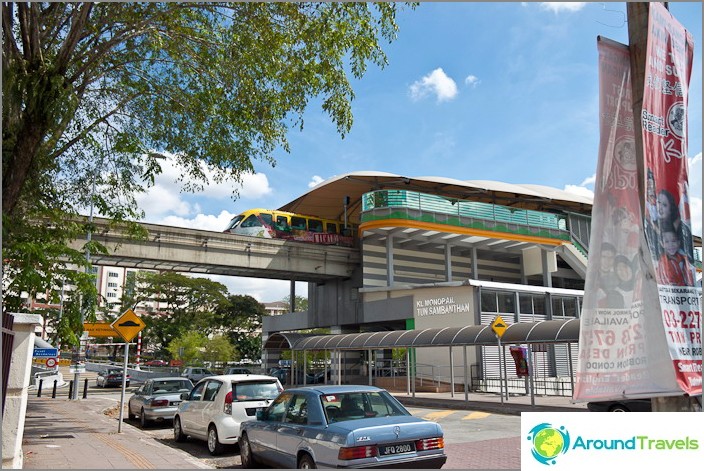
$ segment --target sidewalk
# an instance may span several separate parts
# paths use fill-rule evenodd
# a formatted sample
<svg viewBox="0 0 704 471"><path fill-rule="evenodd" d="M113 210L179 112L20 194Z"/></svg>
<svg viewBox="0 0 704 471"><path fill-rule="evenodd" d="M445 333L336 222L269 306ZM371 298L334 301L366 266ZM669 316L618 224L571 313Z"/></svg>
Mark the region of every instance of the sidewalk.
<svg viewBox="0 0 704 471"><path fill-rule="evenodd" d="M186 452L162 443L136 427L123 423L121 433L117 433L119 401L98 395L89 396L72 402L65 397L53 399L49 396L39 397L29 395L23 443L24 469L214 469ZM415 398L404 393L394 393L395 397L407 406L464 409L503 414L520 415L520 411L586 411L585 404L571 404L568 397L537 396L533 407L530 396L512 396L502 404L499 395L470 393L468 402L464 400L464 393L455 393L454 398L448 393L417 393Z"/></svg>

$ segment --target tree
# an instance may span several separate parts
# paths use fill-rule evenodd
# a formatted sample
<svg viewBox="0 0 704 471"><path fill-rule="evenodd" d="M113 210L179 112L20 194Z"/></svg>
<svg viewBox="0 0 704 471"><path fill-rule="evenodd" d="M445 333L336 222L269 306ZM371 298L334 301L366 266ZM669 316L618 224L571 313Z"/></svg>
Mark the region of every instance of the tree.
<svg viewBox="0 0 704 471"><path fill-rule="evenodd" d="M263 304L259 303L256 299L248 295L229 295L226 303L219 306L215 314L214 324L219 326L220 331L224 333L240 353L243 358L256 359L261 358L262 341L261 337L262 319L266 312Z"/></svg>
<svg viewBox="0 0 704 471"><path fill-rule="evenodd" d="M151 315L143 316L146 326L143 338L144 348L164 349L171 340L191 331L195 331L208 335L215 332L219 325L214 314L227 302L227 289L223 284L204 278L192 278L178 273L168 272L159 273L151 272L140 272L136 277L133 300L137 303L148 301L162 305L161 310Z"/></svg>
<svg viewBox="0 0 704 471"><path fill-rule="evenodd" d="M174 339L168 345L167 350L171 353L172 358L182 360L185 365L196 364L194 363L199 362L202 356L201 350L205 348L208 338L204 335L196 331L189 331Z"/></svg>
<svg viewBox="0 0 704 471"><path fill-rule="evenodd" d="M211 365L217 363L225 363L239 360L239 354L235 348L224 335L215 335L206 342L204 351L202 357L203 360L211 363Z"/></svg>
<svg viewBox="0 0 704 471"><path fill-rule="evenodd" d="M283 298L282 302L288 304L289 308L289 312L303 312L308 310L308 299L304 297L300 296L295 296L295 311L291 305L291 297L292 296L288 295Z"/></svg>
<svg viewBox="0 0 704 471"><path fill-rule="evenodd" d="M253 172L253 158L275 164L273 153L278 147L290 152L286 135L290 128L303 129L303 116L311 98L319 101L343 138L352 126L351 100L355 97L349 78L361 78L370 63L383 67L388 62L379 42L395 40L398 3L222 2L177 3L131 2L3 2L3 148L2 196L4 276L12 279L7 299L17 300L21 292L42 292L56 285L58 267L67 259L83 268L82 254L66 246L89 228L74 219L92 204L98 214L118 222L138 220L142 215L133 198L161 171L158 156L169 151L181 167L186 190L201 188L208 183L207 170L213 171L215 181L241 180L242 175ZM95 296L89 276L76 272L70 279L89 300ZM102 249L94 241L91 252Z"/></svg>

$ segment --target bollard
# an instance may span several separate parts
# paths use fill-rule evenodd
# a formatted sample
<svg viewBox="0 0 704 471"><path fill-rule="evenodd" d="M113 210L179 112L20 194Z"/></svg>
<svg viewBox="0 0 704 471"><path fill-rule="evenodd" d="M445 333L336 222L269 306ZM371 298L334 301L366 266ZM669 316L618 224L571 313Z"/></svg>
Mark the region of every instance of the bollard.
<svg viewBox="0 0 704 471"><path fill-rule="evenodd" d="M59 381L55 379L53 383L52 396L52 398L56 398L57 382Z"/></svg>
<svg viewBox="0 0 704 471"><path fill-rule="evenodd" d="M70 380L69 383L68 397L70 400L73 396L72 391L73 393L73 384L74 380Z"/></svg>
<svg viewBox="0 0 704 471"><path fill-rule="evenodd" d="M86 399L87 397L88 382L88 378L85 378L84 383L83 396L82 394L83 399Z"/></svg>
<svg viewBox="0 0 704 471"><path fill-rule="evenodd" d="M42 391L43 379L40 379L39 382L37 393L37 397L41 397Z"/></svg>

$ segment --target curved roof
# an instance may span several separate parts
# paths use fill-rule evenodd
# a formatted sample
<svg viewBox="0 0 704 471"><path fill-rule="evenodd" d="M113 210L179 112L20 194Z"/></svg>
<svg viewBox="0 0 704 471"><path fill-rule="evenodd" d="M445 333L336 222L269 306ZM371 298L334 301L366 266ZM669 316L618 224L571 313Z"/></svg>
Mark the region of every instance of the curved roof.
<svg viewBox="0 0 704 471"><path fill-rule="evenodd" d="M325 335L309 335L283 332L272 334L264 344L264 349L323 350L358 350L388 348L415 347L495 345L498 339L489 325L473 325L475 326L434 328L418 330L394 331ZM569 320L549 320L530 323L517 323L509 325L502 336L502 342L506 344L539 343L571 343L578 342L580 321L577 317Z"/></svg>
<svg viewBox="0 0 704 471"><path fill-rule="evenodd" d="M323 181L301 196L279 208L281 210L316 215L320 217L343 220L344 216L344 198L350 196L350 203L347 208L348 221L358 223L361 206L361 196L367 192L385 189L397 189L422 192L446 197L497 204L516 208L546 211L571 211L590 215L593 199L585 196L546 186L526 184L513 184L495 181L477 180L462 180L445 177L432 176L410 177L385 172L369 171L358 171L335 176Z"/></svg>

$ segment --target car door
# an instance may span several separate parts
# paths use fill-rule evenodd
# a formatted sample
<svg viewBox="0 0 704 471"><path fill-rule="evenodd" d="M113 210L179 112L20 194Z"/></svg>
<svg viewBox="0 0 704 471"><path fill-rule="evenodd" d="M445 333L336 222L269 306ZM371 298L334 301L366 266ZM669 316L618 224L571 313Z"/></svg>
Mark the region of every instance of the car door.
<svg viewBox="0 0 704 471"><path fill-rule="evenodd" d="M135 414L140 413L141 408L145 401L145 397L149 395L151 391L152 380L147 380L138 388L130 399L128 405L129 411Z"/></svg>
<svg viewBox="0 0 704 471"><path fill-rule="evenodd" d="M214 380L205 381L205 387L201 403L202 403L201 411L197 426L199 432L203 434L203 436L207 436L207 428L211 421L219 414L224 414L224 400L218 400L218 394L223 385L222 381Z"/></svg>
<svg viewBox="0 0 704 471"><path fill-rule="evenodd" d="M298 394L293 396L286 406L286 412L283 417L282 421L278 423L276 435L276 453L279 458L280 465L286 468L293 469L297 468L297 454L298 448L308 424L308 402L305 395Z"/></svg>
<svg viewBox="0 0 704 471"><path fill-rule="evenodd" d="M278 429L282 421L285 416L288 404L292 398L292 394L284 392L280 394L264 412L260 426L253 430L253 435L249 437L253 447L254 451L265 459L279 465L286 461L284 457L280 456L276 446Z"/></svg>
<svg viewBox="0 0 704 471"><path fill-rule="evenodd" d="M189 395L189 399L180 405L179 410L179 414L182 430L188 434L197 434L197 425L200 421L200 417L202 413L202 399L205 386L205 382L201 382L194 387Z"/></svg>

